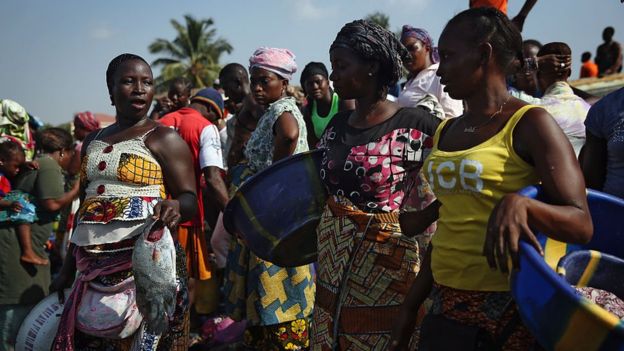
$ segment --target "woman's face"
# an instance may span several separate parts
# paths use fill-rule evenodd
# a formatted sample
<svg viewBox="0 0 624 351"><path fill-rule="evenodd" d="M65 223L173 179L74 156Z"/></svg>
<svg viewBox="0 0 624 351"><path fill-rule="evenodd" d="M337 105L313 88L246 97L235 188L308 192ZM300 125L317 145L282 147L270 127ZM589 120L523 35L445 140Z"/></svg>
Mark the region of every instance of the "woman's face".
<svg viewBox="0 0 624 351"><path fill-rule="evenodd" d="M117 69L113 78L112 97L118 116L132 120L139 120L146 117L154 96L154 88L152 72L150 67L144 62L140 60L129 60L122 63Z"/></svg>
<svg viewBox="0 0 624 351"><path fill-rule="evenodd" d="M483 70L481 66L480 50L469 43L462 31L469 28L461 28L466 25L458 24L445 27L439 41L440 64L437 73L440 78L441 83L445 86L444 90L449 94L451 98L461 100L465 99L471 95L477 87L483 76Z"/></svg>
<svg viewBox="0 0 624 351"><path fill-rule="evenodd" d="M251 85L251 91L255 100L258 104L266 106L278 100L285 95L287 84L288 86L288 81L280 77L277 74L261 68L255 67L251 69L250 79Z"/></svg>
<svg viewBox="0 0 624 351"><path fill-rule="evenodd" d="M377 88L372 69L372 65L366 63L350 49L339 47L330 50L330 59L332 71L330 75L330 79L333 83L334 89L342 99L356 99L368 95Z"/></svg>
<svg viewBox="0 0 624 351"><path fill-rule="evenodd" d="M404 67L408 70L410 74L414 75L427 68L428 64L427 60L430 54L430 48L425 45L421 40L412 37L408 37L401 42L406 48L410 54L410 60L404 62Z"/></svg>
<svg viewBox="0 0 624 351"><path fill-rule="evenodd" d="M329 83L328 79L324 76L320 74L316 74L307 78L304 84L304 89L307 95L314 100L320 100L327 96L329 92Z"/></svg>

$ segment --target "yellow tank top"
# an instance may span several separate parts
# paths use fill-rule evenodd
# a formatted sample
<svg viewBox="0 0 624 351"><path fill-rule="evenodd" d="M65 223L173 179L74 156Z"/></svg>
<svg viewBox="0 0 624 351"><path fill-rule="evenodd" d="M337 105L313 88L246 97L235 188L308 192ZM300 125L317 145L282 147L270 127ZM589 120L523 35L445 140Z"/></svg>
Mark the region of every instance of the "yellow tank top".
<svg viewBox="0 0 624 351"><path fill-rule="evenodd" d="M434 136L434 146L422 169L436 196L442 203L437 230L432 240L433 247L431 264L434 280L439 284L458 289L478 291L509 291L508 276L490 269L482 253L488 219L494 207L505 194L515 192L528 185L537 183L538 179L533 167L520 158L513 149L513 130L526 111L535 106L527 105L515 112L502 130L486 141L469 149L449 152L439 150L438 145L440 134L448 120L441 123Z"/></svg>

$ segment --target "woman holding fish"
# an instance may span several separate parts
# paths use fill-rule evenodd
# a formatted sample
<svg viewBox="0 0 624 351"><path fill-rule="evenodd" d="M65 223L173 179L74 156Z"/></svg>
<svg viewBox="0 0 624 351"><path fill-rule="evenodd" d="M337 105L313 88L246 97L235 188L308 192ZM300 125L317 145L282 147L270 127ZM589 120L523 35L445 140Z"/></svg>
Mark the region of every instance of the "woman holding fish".
<svg viewBox="0 0 624 351"><path fill-rule="evenodd" d="M193 172L190 153L184 142L173 130L162 126L146 117L155 92L151 68L143 58L131 54L122 54L111 61L106 73L109 95L117 113L116 123L91 134L85 139L82 150L81 189L81 207L77 216L77 224L61 274L52 284L53 291L71 286L78 271L71 293L66 299L60 325L52 349L57 350L186 350L188 343L188 290L184 255L178 244L173 244L168 229L193 216L197 202L193 178L185 176Z"/></svg>

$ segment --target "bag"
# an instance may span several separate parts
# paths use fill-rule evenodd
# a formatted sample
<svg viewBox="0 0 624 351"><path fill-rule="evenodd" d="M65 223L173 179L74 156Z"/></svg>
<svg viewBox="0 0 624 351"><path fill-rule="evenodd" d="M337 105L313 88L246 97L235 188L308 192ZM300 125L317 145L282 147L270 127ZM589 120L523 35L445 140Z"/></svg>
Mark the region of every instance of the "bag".
<svg viewBox="0 0 624 351"><path fill-rule="evenodd" d="M495 349L491 342L488 334L480 328L475 326L467 326L447 318L442 315L437 315L427 314L422 323L420 331L419 351L432 351L447 350L462 351L491 350Z"/></svg>
<svg viewBox="0 0 624 351"><path fill-rule="evenodd" d="M106 286L92 282L88 283L84 294L77 309L76 324L77 329L86 334L98 337L112 339L123 339L132 335L137 331L141 324L142 318L138 310L136 302L136 291L134 281L134 277L131 277L114 286Z"/></svg>

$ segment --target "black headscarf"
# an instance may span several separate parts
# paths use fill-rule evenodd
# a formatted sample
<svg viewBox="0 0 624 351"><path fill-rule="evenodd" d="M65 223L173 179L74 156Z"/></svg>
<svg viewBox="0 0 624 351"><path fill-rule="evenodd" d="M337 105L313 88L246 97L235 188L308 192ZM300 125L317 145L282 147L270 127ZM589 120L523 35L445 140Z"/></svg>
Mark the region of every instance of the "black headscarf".
<svg viewBox="0 0 624 351"><path fill-rule="evenodd" d="M329 75L327 68L323 63L319 62L311 62L306 65L301 74L300 83L302 88L304 88L305 82L308 78L317 75L323 75L327 80Z"/></svg>
<svg viewBox="0 0 624 351"><path fill-rule="evenodd" d="M379 62L380 66L379 78L379 83L383 86L390 86L396 84L402 74L402 60L408 58L408 53L393 33L372 22L361 20L357 20L343 26L330 48L330 50L341 47L350 49L365 60Z"/></svg>

